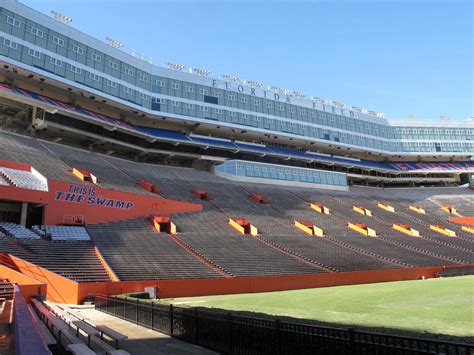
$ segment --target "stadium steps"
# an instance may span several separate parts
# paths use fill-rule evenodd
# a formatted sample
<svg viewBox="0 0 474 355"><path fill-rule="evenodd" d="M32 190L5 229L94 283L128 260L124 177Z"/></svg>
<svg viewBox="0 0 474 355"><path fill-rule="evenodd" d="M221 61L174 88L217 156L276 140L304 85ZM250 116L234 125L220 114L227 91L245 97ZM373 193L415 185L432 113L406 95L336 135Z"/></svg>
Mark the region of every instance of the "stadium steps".
<svg viewBox="0 0 474 355"><path fill-rule="evenodd" d="M338 270L329 266L326 266L315 261L305 257L297 253L279 245L278 244L266 239L260 235L254 236L249 236L249 238L252 238L261 242L268 246L272 247L276 250L294 258L297 260L310 265L319 269L325 272L337 272Z"/></svg>
<svg viewBox="0 0 474 355"><path fill-rule="evenodd" d="M326 239L341 246L342 247L352 250L366 256L379 259L395 265L398 267L413 267L413 265L397 260L385 257L379 254L363 249L354 246L336 239L329 236L327 236Z"/></svg>
<svg viewBox="0 0 474 355"><path fill-rule="evenodd" d="M346 215L351 216L350 212L355 215L355 213L352 209L353 205L358 204L367 205L367 201L365 201L359 197L356 202L352 198L342 199L336 196L329 195L325 194L326 202L333 208L332 215L335 218L341 220L345 225L347 222ZM356 215L357 219L376 230L378 238L373 238L373 243L380 243L377 239L387 242L387 239L381 237L394 233L391 229L391 224L380 218L377 214L381 212L374 210L371 216ZM402 253L399 258L387 257L373 251L378 246L372 246L371 251L367 248L360 248L353 245L357 242L342 242L333 236L333 238L327 237L337 243L343 243L340 245L346 245L350 248L354 248L359 251L375 255L382 259L405 267L414 266L418 266L418 262L412 262L414 261L413 256L407 256L406 259L410 258L413 261L409 262L405 261L405 257ZM396 245L402 248L424 254L438 259L449 260L453 262L460 262L461 260L457 258L457 254L455 257L442 255L436 252L429 251L418 247L408 245L406 241L404 242L392 243L392 245ZM330 200L336 203L343 209L336 208L335 204L330 204ZM383 211L387 215L391 217L390 212ZM363 238L358 235L353 238ZM412 239L411 243L415 243ZM370 209L372 207L366 207Z"/></svg>
<svg viewBox="0 0 474 355"><path fill-rule="evenodd" d="M134 280L171 279L190 279L223 277L205 265L175 242L166 234L154 233L148 219L134 219L96 224L87 226L88 232L108 265L112 268L119 279L123 281Z"/></svg>
<svg viewBox="0 0 474 355"><path fill-rule="evenodd" d="M400 242L399 239L394 239L398 237L391 239L389 237L383 236L379 236L379 239L391 244L395 245L400 246L407 249L413 250L422 254L423 254L452 263L461 264L467 264L467 262L443 255L428 251L419 247L414 246L406 243Z"/></svg>
<svg viewBox="0 0 474 355"><path fill-rule="evenodd" d="M325 239L343 248L345 248L368 257L377 259L382 260L385 262L393 264L397 267L410 267L411 265L401 261L386 257L377 253L360 248L356 247L352 245L338 240L334 238L328 233L325 237ZM346 226L349 221L335 212L331 216L333 219L337 220L346 228ZM355 236L356 239L360 236Z"/></svg>
<svg viewBox="0 0 474 355"><path fill-rule="evenodd" d="M440 256L457 262L469 263L468 259L465 259L465 255L471 253L470 249L466 248L465 242L457 239L459 238L451 238L440 236L434 236L434 232L429 229L429 224L436 224L436 221L427 221L403 212L403 208L408 208L398 202L392 200L391 204L395 207L395 212L390 212L379 209L374 210L372 217L367 217L366 220L371 220L373 224L377 224L375 228L381 231L380 235L385 236L390 239L393 234L390 227L394 223L406 223L406 220L409 220L409 225L414 228L419 230L421 234L419 238L410 238L408 239L404 236L393 236L393 238L403 238L398 245L406 247L410 244L418 251L422 250L427 254L439 258ZM338 199L341 204L347 203L346 199ZM428 219L432 216L428 213L425 217ZM367 199L365 203L370 202ZM421 243L420 239L424 240Z"/></svg>
<svg viewBox="0 0 474 355"><path fill-rule="evenodd" d="M420 217L409 214L403 211L408 208L402 204L394 203L398 208L395 213L404 218L409 220L415 229L420 229L420 236L427 236L435 234L430 228L430 224L440 224L447 227L455 230L457 237L452 237L436 236L436 238L443 239L442 243L444 243L448 246L453 247L458 247L468 249L474 247L474 242L471 238L463 236L464 232L460 229L460 227L445 221L435 218L434 217L432 221L428 220L434 216L429 214L424 215L420 215Z"/></svg>
<svg viewBox="0 0 474 355"><path fill-rule="evenodd" d="M192 248L186 243L182 241L174 235L170 234L168 236L182 248L198 260L203 264L217 273L226 278L234 277L236 276L227 271L207 258L196 251Z"/></svg>

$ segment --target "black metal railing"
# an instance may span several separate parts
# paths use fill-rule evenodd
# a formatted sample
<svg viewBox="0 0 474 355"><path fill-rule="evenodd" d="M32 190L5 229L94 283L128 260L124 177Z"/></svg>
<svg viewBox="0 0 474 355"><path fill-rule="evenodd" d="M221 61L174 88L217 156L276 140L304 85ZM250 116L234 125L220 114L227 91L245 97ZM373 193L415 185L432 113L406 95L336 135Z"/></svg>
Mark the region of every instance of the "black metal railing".
<svg viewBox="0 0 474 355"><path fill-rule="evenodd" d="M199 308L186 308L140 301L133 301L121 298L97 295L95 305L96 309L135 323L147 327L224 354L398 354L435 354L458 355L474 355L474 345L410 337L375 333L339 328L301 324L272 319L253 318L221 311Z"/></svg>

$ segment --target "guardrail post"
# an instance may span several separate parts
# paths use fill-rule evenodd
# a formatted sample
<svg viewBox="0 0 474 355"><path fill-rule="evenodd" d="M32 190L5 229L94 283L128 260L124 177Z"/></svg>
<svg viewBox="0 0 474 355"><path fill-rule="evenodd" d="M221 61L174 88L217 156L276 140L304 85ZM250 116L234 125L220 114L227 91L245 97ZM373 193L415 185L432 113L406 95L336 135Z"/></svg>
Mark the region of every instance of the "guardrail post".
<svg viewBox="0 0 474 355"><path fill-rule="evenodd" d="M227 319L228 327L228 349L227 353L230 354L232 354L233 346L233 335L232 318L232 314L230 311L228 314L228 321Z"/></svg>
<svg viewBox="0 0 474 355"><path fill-rule="evenodd" d="M198 307L194 308L194 314L195 330L195 339L194 339L196 344L198 344L198 339L199 341L198 334L198 310L197 308Z"/></svg>
<svg viewBox="0 0 474 355"><path fill-rule="evenodd" d="M151 328L153 331L154 327L154 303L155 302L151 301Z"/></svg>
<svg viewBox="0 0 474 355"><path fill-rule="evenodd" d="M137 298L136 300L136 304L135 306L136 310L135 308L136 314L135 321L138 326L138 304L139 300Z"/></svg>
<svg viewBox="0 0 474 355"><path fill-rule="evenodd" d="M354 328L349 328L348 331L348 341L349 339L348 346L348 353L353 354L359 353L358 352L358 350L356 348L355 336L355 332Z"/></svg>
<svg viewBox="0 0 474 355"><path fill-rule="evenodd" d="M173 328L174 316L174 311L173 304L170 304L169 309L170 307L169 311L170 315L170 335L173 335L173 330L174 326Z"/></svg>
<svg viewBox="0 0 474 355"><path fill-rule="evenodd" d="M275 322L276 333L277 345L277 354L282 354L282 346L280 330L281 325L280 323L280 319L276 319Z"/></svg>

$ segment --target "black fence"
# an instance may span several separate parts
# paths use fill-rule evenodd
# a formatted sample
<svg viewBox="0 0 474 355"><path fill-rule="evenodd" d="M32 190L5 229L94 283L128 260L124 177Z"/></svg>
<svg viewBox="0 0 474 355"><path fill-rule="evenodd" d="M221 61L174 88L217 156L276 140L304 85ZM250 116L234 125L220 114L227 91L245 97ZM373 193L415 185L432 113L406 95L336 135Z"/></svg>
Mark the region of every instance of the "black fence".
<svg viewBox="0 0 474 355"><path fill-rule="evenodd" d="M438 278L439 277L453 277L470 275L474 275L474 267L468 266L469 267L462 266L464 267L456 267L448 268L437 273Z"/></svg>
<svg viewBox="0 0 474 355"><path fill-rule="evenodd" d="M135 323L224 354L362 354L423 354L474 355L474 346L470 345L410 337L398 336L358 331L354 330L292 323L278 320L247 317L203 308L185 308L140 301L132 301L109 296L97 295L95 305L96 309Z"/></svg>

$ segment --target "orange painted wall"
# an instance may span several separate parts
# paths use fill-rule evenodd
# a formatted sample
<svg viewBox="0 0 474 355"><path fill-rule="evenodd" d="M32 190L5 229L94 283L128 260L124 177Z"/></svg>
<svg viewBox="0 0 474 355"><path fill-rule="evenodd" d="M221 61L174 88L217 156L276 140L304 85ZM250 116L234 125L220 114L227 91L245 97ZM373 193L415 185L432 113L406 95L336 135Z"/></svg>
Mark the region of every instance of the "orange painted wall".
<svg viewBox="0 0 474 355"><path fill-rule="evenodd" d="M26 302L30 303L31 298L39 294L44 295L46 294L47 285L41 282L23 274L9 268L3 265L0 265L0 277L7 279L11 282L17 284L23 297L24 297Z"/></svg>
<svg viewBox="0 0 474 355"><path fill-rule="evenodd" d="M433 278L437 272L443 270L444 266L414 268L336 273L328 273L304 275L293 275L258 277L246 277L211 279L185 280L132 281L97 283L80 283L78 299L81 299L88 295L97 293L109 295L142 291L147 286L159 286L159 296L165 298L172 297L179 297L245 293L264 292L345 285L366 284L371 283L420 279L423 275L426 278Z"/></svg>
<svg viewBox="0 0 474 355"><path fill-rule="evenodd" d="M148 217L152 214L170 214L184 212L198 211L202 210L202 205L159 198L150 196L99 188L92 185L85 185L78 183L73 184L54 180L49 180L49 200L45 210L45 224L53 224L62 223L64 214L81 215L85 217L85 222L89 224L117 220ZM58 192L66 193L70 190L70 186L84 188L85 194L80 202L72 202L55 199ZM99 206L95 204L88 204L89 197L94 199L101 198L124 201L134 205L129 208L115 208L103 206ZM77 198L81 193L76 193Z"/></svg>
<svg viewBox="0 0 474 355"><path fill-rule="evenodd" d="M25 171L31 171L31 167L30 165L14 162L4 160L0 160L0 166L8 168L20 170Z"/></svg>
<svg viewBox="0 0 474 355"><path fill-rule="evenodd" d="M13 186L8 186L0 185L0 200L8 200L22 202L28 202L42 204L46 204L49 198L48 192L32 190L29 189L17 188Z"/></svg>
<svg viewBox="0 0 474 355"><path fill-rule="evenodd" d="M100 188L92 184L76 183L71 183L49 179L48 184L48 192L17 188L12 186L0 186L0 199L8 200L44 204L45 206L43 223L52 225L63 223L65 215L74 215L83 216L87 224L127 219L148 217L152 214L160 214L165 215L202 210L203 205L165 199L151 196ZM99 198L116 201L123 201L127 208L118 208L89 202L89 197L95 201ZM0 160L0 166L26 171L30 171L31 167L25 164ZM69 192L71 187L78 189L70 195L75 194L75 201L68 201L64 199L65 194Z"/></svg>
<svg viewBox="0 0 474 355"><path fill-rule="evenodd" d="M474 217L451 217L448 219L452 222L459 223L461 224L474 226Z"/></svg>
<svg viewBox="0 0 474 355"><path fill-rule="evenodd" d="M66 278L40 267L12 255L8 255L9 260L16 268L19 272L32 278L47 284L46 291L46 298L50 301L60 303L65 303L78 304L78 283Z"/></svg>
<svg viewBox="0 0 474 355"><path fill-rule="evenodd" d="M409 280L414 280L422 278L433 278L438 272L447 268L460 267L456 265L429 267L336 273L327 273L304 275L291 275L256 277L247 277L208 279L182 280L157 280L135 281L105 282L77 283L61 276L16 257L8 255L6 263L13 265L23 274L47 284L46 293L47 299L54 302L75 304L81 302L84 297L98 293L111 295L134 292L142 292L146 286L158 286L160 298L195 296L264 292L346 285L364 284L382 282ZM474 265L462 265L462 267L473 267Z"/></svg>

